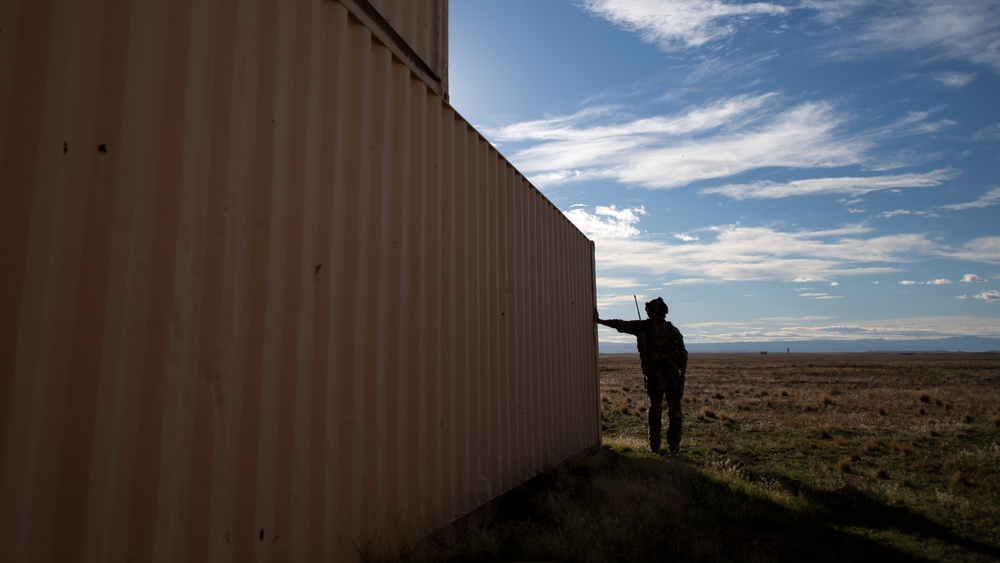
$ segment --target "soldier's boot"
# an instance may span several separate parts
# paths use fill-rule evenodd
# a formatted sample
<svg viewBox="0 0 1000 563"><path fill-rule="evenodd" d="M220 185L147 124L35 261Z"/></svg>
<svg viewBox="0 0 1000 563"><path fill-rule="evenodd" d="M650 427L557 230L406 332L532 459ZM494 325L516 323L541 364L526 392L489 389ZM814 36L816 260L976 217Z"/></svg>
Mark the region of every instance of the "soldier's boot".
<svg viewBox="0 0 1000 563"><path fill-rule="evenodd" d="M662 424L661 421L662 408L655 407L651 407L648 412L649 438L649 442L652 453L658 453L660 449L661 443Z"/></svg>
<svg viewBox="0 0 1000 563"><path fill-rule="evenodd" d="M668 417L667 442L669 451L673 453L679 452L682 433L682 416L680 407L678 404L675 408L668 408Z"/></svg>

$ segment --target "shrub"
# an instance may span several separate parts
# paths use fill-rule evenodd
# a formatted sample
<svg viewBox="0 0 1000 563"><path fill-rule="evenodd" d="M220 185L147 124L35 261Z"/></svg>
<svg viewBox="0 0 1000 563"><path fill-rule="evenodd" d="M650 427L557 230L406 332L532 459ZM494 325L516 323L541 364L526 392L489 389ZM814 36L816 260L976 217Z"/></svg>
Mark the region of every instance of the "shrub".
<svg viewBox="0 0 1000 563"><path fill-rule="evenodd" d="M904 442L893 442L889 444L890 448L899 452L904 456L908 456L914 451L914 447L912 443Z"/></svg>
<svg viewBox="0 0 1000 563"><path fill-rule="evenodd" d="M880 441L872 439L874 440L869 440L863 445L863 449L866 453L870 453L874 452L878 450L882 447L882 443Z"/></svg>
<svg viewBox="0 0 1000 563"><path fill-rule="evenodd" d="M843 457L838 460L837 465L838 470L844 473L850 473L853 463L851 457Z"/></svg>

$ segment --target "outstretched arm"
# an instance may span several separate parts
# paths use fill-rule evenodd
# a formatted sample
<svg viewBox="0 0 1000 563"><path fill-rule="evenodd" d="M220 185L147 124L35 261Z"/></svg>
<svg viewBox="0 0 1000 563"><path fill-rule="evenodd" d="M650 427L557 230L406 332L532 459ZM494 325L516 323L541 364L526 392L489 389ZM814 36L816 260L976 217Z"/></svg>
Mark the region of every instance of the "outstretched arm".
<svg viewBox="0 0 1000 563"><path fill-rule="evenodd" d="M620 332L636 335L640 329L642 321L632 321L616 319L601 319L597 310L595 308L594 315L594 319L596 323L618 330Z"/></svg>
<svg viewBox="0 0 1000 563"><path fill-rule="evenodd" d="M595 307L594 314L594 320L596 323L614 328L613 323L615 322L612 320L604 320L600 318L598 310Z"/></svg>

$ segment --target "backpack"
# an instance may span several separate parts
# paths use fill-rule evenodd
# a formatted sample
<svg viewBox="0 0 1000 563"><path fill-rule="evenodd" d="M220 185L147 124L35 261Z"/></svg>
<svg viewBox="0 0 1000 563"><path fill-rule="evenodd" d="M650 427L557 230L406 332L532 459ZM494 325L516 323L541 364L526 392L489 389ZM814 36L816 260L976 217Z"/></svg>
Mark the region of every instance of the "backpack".
<svg viewBox="0 0 1000 563"><path fill-rule="evenodd" d="M661 320L649 320L642 334L638 336L638 349L642 358L654 361L669 361L680 365L684 355L682 339L678 338L679 332L669 321Z"/></svg>

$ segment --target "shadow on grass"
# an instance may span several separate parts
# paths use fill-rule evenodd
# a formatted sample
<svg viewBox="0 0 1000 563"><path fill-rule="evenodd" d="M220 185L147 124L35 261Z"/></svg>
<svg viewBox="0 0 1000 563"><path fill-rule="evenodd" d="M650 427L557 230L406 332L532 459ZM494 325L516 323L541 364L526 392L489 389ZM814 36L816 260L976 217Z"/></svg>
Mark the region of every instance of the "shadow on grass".
<svg viewBox="0 0 1000 563"><path fill-rule="evenodd" d="M394 561L510 561L529 560L589 562L646 561L912 561L920 559L875 541L836 529L820 510L813 517L754 494L675 458L645 457L619 453L606 447L594 448L504 496L496 519L487 526L452 526L402 550ZM875 501L826 497L818 491L804 491L811 494L835 516L854 509L896 518Z"/></svg>
<svg viewBox="0 0 1000 563"><path fill-rule="evenodd" d="M898 532L914 538L934 539L956 551L965 551L960 556L982 556L983 560L1000 561L1000 547L961 536L949 528L923 515L906 508L889 505L854 487L845 487L832 491L822 490L783 476L748 473L750 479L760 481L773 480L780 483L789 490L805 499L815 514L811 517L839 528L854 527L881 532Z"/></svg>

